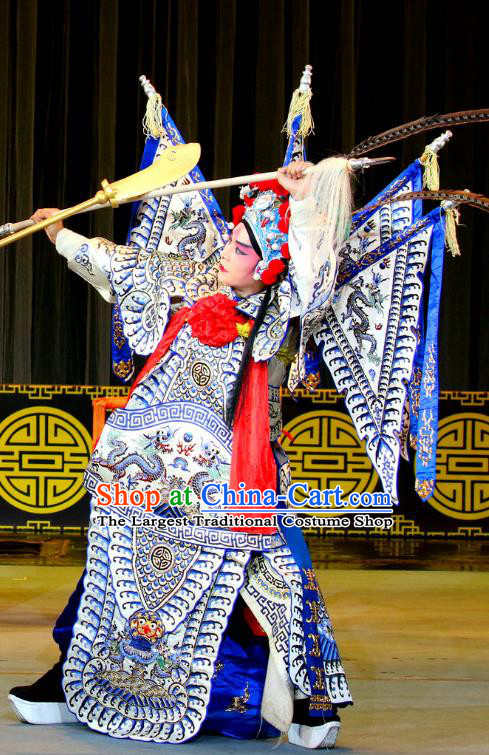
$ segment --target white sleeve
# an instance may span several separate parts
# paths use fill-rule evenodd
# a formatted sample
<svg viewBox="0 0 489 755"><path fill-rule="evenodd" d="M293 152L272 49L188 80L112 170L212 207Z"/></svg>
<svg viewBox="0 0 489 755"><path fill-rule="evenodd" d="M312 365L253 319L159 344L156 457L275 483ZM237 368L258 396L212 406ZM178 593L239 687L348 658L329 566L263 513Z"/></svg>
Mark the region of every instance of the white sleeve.
<svg viewBox="0 0 489 755"><path fill-rule="evenodd" d="M332 292L336 271L336 258L333 249L325 249L325 236L323 222L316 209L316 203L311 195L301 200L294 200L291 196L289 202L291 215L289 230L289 250L294 270L294 280L300 300L302 313L313 304L314 288L318 289L318 283L323 294L331 288ZM320 293L317 289L316 296Z"/></svg>
<svg viewBox="0 0 489 755"><path fill-rule="evenodd" d="M109 302L115 302L116 298L110 282L110 252L115 245L103 239L89 239L68 229L64 228L56 235L56 250L67 259L68 267L97 289L103 298Z"/></svg>

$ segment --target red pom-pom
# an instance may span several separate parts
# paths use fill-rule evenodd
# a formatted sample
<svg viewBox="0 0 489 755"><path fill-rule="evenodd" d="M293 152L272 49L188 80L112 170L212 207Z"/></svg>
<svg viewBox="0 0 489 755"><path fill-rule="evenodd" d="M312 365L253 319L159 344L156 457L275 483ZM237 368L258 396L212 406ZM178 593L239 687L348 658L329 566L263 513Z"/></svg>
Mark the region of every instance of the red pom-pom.
<svg viewBox="0 0 489 755"><path fill-rule="evenodd" d="M282 233L287 234L288 232L289 226L289 222L288 218L283 218L279 220L278 224L278 228Z"/></svg>
<svg viewBox="0 0 489 755"><path fill-rule="evenodd" d="M288 233L290 218L289 205L289 201L282 203L279 208L279 212L280 220L278 224L279 230L284 233Z"/></svg>
<svg viewBox="0 0 489 755"><path fill-rule="evenodd" d="M277 276L272 272L268 269L267 269L262 273L261 278L262 282L267 285L270 285L276 282L277 278Z"/></svg>
<svg viewBox="0 0 489 755"><path fill-rule="evenodd" d="M272 190L276 195L285 197L289 195L288 190L283 187L276 179L271 180L259 182L254 182L249 185L252 187L256 187L261 192L268 190Z"/></svg>
<svg viewBox="0 0 489 755"><path fill-rule="evenodd" d="M232 208L232 221L236 227L242 220L244 214L247 208L243 205L238 205Z"/></svg>
<svg viewBox="0 0 489 755"><path fill-rule="evenodd" d="M281 218L283 218L287 215L289 208L289 202L287 201L281 204L279 208L279 214Z"/></svg>
<svg viewBox="0 0 489 755"><path fill-rule="evenodd" d="M288 243L284 243L281 248L281 256L285 259L290 259L290 256L289 247Z"/></svg>
<svg viewBox="0 0 489 755"><path fill-rule="evenodd" d="M201 299L193 306L187 316L187 321L190 325L193 334L200 342L210 346L222 346L234 340L237 336L236 323L244 324L248 319L236 310L236 302L229 299L223 294L218 293L212 296Z"/></svg>
<svg viewBox="0 0 489 755"><path fill-rule="evenodd" d="M252 205L254 201L254 198L249 196L244 196L243 200L248 207Z"/></svg>
<svg viewBox="0 0 489 755"><path fill-rule="evenodd" d="M285 268L285 265L283 261L277 258L274 258L269 264L267 269L274 274L278 274L282 272Z"/></svg>

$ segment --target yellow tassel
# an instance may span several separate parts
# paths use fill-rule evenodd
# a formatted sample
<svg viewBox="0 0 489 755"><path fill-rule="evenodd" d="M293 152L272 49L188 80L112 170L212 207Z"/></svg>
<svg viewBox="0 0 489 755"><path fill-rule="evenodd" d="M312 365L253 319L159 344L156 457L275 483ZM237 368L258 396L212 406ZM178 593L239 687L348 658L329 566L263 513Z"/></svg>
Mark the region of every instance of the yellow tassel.
<svg viewBox="0 0 489 755"><path fill-rule="evenodd" d="M456 207L445 208L446 218L446 232L445 241L447 249L450 251L453 257L462 255L461 254L456 234L456 227L460 222L460 212Z"/></svg>
<svg viewBox="0 0 489 755"><path fill-rule="evenodd" d="M308 91L303 91L299 88L294 91L290 105L287 120L282 130L290 138L292 134L292 125L294 120L298 115L302 116L300 125L297 134L298 137L306 138L313 131L314 127L311 110L310 103L312 96L312 92L309 87Z"/></svg>
<svg viewBox="0 0 489 755"><path fill-rule="evenodd" d="M437 153L431 149L426 148L419 161L424 165L423 188L427 188L429 190L438 190L440 186L440 173Z"/></svg>
<svg viewBox="0 0 489 755"><path fill-rule="evenodd" d="M163 127L161 114L162 106L162 101L161 97L157 92L148 98L145 114L143 120L143 131L146 137L160 138L163 134Z"/></svg>

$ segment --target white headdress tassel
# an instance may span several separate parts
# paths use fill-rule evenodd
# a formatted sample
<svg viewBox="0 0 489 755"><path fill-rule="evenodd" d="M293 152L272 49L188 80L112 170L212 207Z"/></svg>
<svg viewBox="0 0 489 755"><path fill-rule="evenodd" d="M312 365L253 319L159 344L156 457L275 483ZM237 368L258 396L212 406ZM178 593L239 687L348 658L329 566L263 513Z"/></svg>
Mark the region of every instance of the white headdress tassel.
<svg viewBox="0 0 489 755"><path fill-rule="evenodd" d="M336 255L342 247L347 237L350 228L352 207L351 169L348 160L344 157L331 157L320 162L310 170L310 192L315 200L317 212L321 219L321 224L325 237L321 247L325 255L325 259L319 259L324 255L318 254L319 250L315 250L315 255L311 261L314 272L318 272L328 257L331 249Z"/></svg>

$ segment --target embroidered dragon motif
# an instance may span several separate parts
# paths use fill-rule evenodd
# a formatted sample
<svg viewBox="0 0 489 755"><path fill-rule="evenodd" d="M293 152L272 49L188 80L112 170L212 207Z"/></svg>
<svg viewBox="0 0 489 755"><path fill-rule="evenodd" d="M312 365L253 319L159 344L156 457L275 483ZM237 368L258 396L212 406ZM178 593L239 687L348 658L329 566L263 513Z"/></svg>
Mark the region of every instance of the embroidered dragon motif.
<svg viewBox="0 0 489 755"><path fill-rule="evenodd" d="M131 478L131 482L143 481L147 482L151 482L159 478L164 470L163 464L157 454L152 454L145 458L136 453L131 453L124 456L127 451L127 444L121 441L110 441L113 449L105 459L100 456L93 456L92 463L109 469L112 472L114 481L119 481L124 476L131 465L137 466L140 470L135 476Z"/></svg>
<svg viewBox="0 0 489 755"><path fill-rule="evenodd" d="M191 200L186 199L181 210L171 212L173 221L168 230L174 230L179 228L193 232L181 239L177 246L177 251L175 256L180 257L193 258L193 251L204 243L206 238L205 217L205 213L199 209L196 219L192 220L193 213L191 205ZM187 252L187 247L191 248Z"/></svg>
<svg viewBox="0 0 489 755"><path fill-rule="evenodd" d="M352 331L358 345L356 351L357 355L362 357L362 351L363 341L367 341L371 346L366 356L375 361L379 358L375 356L377 344L376 339L367 332L370 325L368 317L360 306L361 303L366 307L370 307L374 306L361 289L363 285L363 278L359 277L356 282L350 284L353 290L348 297L346 310L342 315L342 323L349 319L351 320L348 329ZM354 315L360 319L354 319Z"/></svg>

